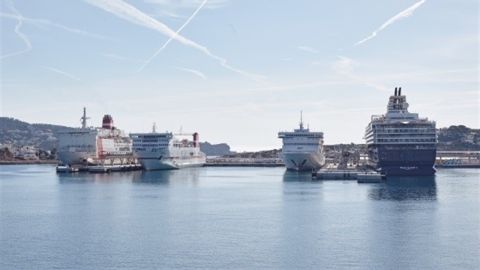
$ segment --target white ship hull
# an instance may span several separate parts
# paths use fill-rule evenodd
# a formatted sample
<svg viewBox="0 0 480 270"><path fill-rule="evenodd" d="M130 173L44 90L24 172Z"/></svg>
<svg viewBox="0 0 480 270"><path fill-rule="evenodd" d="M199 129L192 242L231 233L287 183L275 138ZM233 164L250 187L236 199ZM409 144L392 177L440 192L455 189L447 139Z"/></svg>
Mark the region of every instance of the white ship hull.
<svg viewBox="0 0 480 270"><path fill-rule="evenodd" d="M178 158L163 158L163 157L159 159L157 158L140 158L138 159L141 164L145 170L164 170L179 169L189 167L199 167L203 166L206 162L206 157L201 157L184 159Z"/></svg>
<svg viewBox="0 0 480 270"><path fill-rule="evenodd" d="M63 151L59 151L58 153L58 157L62 164L71 165L79 164L92 163L93 159L96 155L96 153L86 152L77 152Z"/></svg>
<svg viewBox="0 0 480 270"><path fill-rule="evenodd" d="M324 166L325 162L322 153L283 153L283 160L287 169L289 170L302 171L308 171L317 170Z"/></svg>

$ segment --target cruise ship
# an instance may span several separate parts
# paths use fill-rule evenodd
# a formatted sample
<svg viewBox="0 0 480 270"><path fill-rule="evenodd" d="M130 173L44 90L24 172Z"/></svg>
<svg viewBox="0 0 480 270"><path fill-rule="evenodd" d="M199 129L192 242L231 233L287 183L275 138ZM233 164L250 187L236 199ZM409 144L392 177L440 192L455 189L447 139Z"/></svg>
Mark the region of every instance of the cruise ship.
<svg viewBox="0 0 480 270"><path fill-rule="evenodd" d="M420 118L417 113L410 113L408 110L408 104L406 100L406 96L401 93L402 89L401 88L395 88L394 95L390 96L387 108L387 113L384 115L373 115L369 124L366 129L365 138L367 146L369 159L368 164L375 169L385 175L431 175L435 174L434 164L436 156L436 147L437 139L435 122L427 119L429 118Z"/></svg>
<svg viewBox="0 0 480 270"><path fill-rule="evenodd" d="M60 161L63 165L73 166L74 165L86 165L107 164L111 165L118 164L124 164L130 162L133 157L132 142L130 138L121 130L113 126L113 118L109 115L104 116L102 122L102 126L98 128L91 127L87 127L87 123L86 108L84 108L82 118L81 116L82 127L74 130L59 133L58 138L58 150L57 154Z"/></svg>
<svg viewBox="0 0 480 270"><path fill-rule="evenodd" d="M283 143L282 150L282 158L288 170L303 171L319 170L325 163L325 158L323 144L323 132L311 132L308 128L304 128L303 119L301 113L299 128L294 130L293 132L279 132L277 137L282 139Z"/></svg>
<svg viewBox="0 0 480 270"><path fill-rule="evenodd" d="M145 170L179 169L186 167L192 167L203 166L206 162L206 155L200 151L199 137L198 133L188 134L174 134L170 132L157 133L154 124L152 132L148 133L141 133L129 134L133 141L133 147L135 155L138 160L142 165ZM189 140L184 136L193 136L193 141Z"/></svg>

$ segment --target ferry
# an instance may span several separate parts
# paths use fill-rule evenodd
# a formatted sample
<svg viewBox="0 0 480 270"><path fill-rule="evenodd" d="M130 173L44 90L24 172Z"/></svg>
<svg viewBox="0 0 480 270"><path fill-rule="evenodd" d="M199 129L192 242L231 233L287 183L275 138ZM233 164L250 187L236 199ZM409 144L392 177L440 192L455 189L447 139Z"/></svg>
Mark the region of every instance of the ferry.
<svg viewBox="0 0 480 270"><path fill-rule="evenodd" d="M110 164L109 165L131 163L133 158L132 141L124 132L113 125L113 120L112 116L107 114L103 118L101 127L96 128L87 126L86 108L83 108L82 124L81 128L59 133L58 140L58 150L57 154L60 161L64 166L85 165Z"/></svg>
<svg viewBox="0 0 480 270"><path fill-rule="evenodd" d="M199 134L196 132L192 134L185 134L183 133L175 134L171 132L158 133L154 124L152 132L148 133L134 133L129 135L133 141L133 147L135 155L138 160L142 165L145 170L153 170L180 169L186 167L194 167L203 166L206 162L206 155L200 151ZM188 140L187 136L192 136L192 140Z"/></svg>
<svg viewBox="0 0 480 270"><path fill-rule="evenodd" d="M305 128L303 122L303 116L301 112L300 119L299 128L294 130L293 132L287 131L278 132L278 138L282 139L283 144L282 149L282 158L286 166L287 170L302 171L314 171L318 170L325 165L325 157L323 143L323 132L313 132L308 129L310 128Z"/></svg>

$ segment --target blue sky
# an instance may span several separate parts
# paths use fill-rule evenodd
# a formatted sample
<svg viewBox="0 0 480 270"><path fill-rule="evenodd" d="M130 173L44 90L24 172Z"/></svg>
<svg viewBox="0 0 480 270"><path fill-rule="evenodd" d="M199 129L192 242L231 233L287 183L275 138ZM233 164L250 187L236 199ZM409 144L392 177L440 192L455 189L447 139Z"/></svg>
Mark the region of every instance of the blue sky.
<svg viewBox="0 0 480 270"><path fill-rule="evenodd" d="M86 106L93 125L99 125L104 113L113 114L116 126L129 132L149 131L155 121L159 130L199 131L201 139L215 143L227 142L236 150L268 149L282 146L276 132L296 128L300 109L311 129L325 132L325 143L360 142L371 115L384 113L388 97L396 86L401 86L410 104L410 110L436 121L439 128L457 123L479 128L479 4L477 0L412 0L318 1L198 0L96 0L74 1L49 0L35 1L19 0L13 1L1 0L1 114L30 122L42 122L78 126L82 107Z"/></svg>

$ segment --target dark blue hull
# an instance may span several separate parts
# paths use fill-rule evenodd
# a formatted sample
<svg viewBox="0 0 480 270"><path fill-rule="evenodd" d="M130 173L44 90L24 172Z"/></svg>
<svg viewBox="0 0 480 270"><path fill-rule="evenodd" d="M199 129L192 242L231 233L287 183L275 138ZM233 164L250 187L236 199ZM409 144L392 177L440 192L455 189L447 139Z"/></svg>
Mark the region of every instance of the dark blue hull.
<svg viewBox="0 0 480 270"><path fill-rule="evenodd" d="M389 176L423 176L434 175L436 171L434 166L436 155L436 147L433 145L369 145L368 148L370 165L383 174Z"/></svg>

